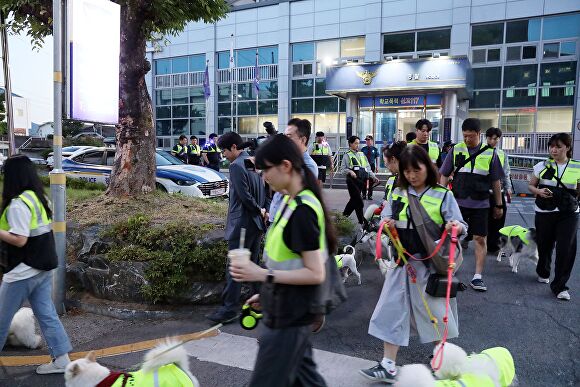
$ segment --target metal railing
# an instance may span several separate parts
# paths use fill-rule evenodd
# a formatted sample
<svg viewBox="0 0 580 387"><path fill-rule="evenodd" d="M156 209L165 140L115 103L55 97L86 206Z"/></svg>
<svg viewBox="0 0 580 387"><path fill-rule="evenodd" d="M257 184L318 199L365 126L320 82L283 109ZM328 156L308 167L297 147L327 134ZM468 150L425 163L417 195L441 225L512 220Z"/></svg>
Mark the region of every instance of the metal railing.
<svg viewBox="0 0 580 387"><path fill-rule="evenodd" d="M509 154L523 155L544 155L548 153L548 142L553 133L503 133L498 147ZM485 134L482 132L482 142L485 142Z"/></svg>
<svg viewBox="0 0 580 387"><path fill-rule="evenodd" d="M155 88L158 89L180 87L199 86L203 85L204 73L202 70L197 72L192 72L173 74L163 75L159 75L155 76Z"/></svg>
<svg viewBox="0 0 580 387"><path fill-rule="evenodd" d="M230 69L219 69L217 72L217 83L244 82L252 81L255 77L255 66L248 66L246 67L241 67L235 68L230 71ZM278 77L278 64L269 64L267 65L259 65L258 68L260 80L276 80Z"/></svg>

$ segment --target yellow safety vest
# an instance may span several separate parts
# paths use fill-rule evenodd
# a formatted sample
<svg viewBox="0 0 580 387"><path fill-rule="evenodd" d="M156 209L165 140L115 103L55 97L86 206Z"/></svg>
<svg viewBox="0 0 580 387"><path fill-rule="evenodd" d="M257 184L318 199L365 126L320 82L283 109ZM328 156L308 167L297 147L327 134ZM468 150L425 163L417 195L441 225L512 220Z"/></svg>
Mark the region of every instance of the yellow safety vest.
<svg viewBox="0 0 580 387"><path fill-rule="evenodd" d="M576 160L570 159L569 160L560 179L566 188L572 190L576 190L578 182L580 181L580 162ZM553 159L549 159L545 161L545 165L544 169L540 172L539 185L550 186L554 187L559 186L556 179L556 175L551 179L547 179L543 176L549 167L553 168L557 175L559 172L557 163Z"/></svg>
<svg viewBox="0 0 580 387"><path fill-rule="evenodd" d="M444 225L444 219L441 210L444 199L448 191L446 188L439 186L430 187L422 193L419 200L421 204L425 209L432 221L439 225ZM408 204L408 193L406 189L396 187L391 194L394 209L393 216L397 228L404 229L411 228L411 224L409 215L410 211ZM395 206L394 202L401 201L402 206Z"/></svg>
<svg viewBox="0 0 580 387"><path fill-rule="evenodd" d="M349 159L349 168L353 168L354 166L359 166L365 168L369 165L366 156L361 152L360 151L355 154L352 150L349 150L346 154L346 155ZM355 159L357 164L355 165Z"/></svg>
<svg viewBox="0 0 580 387"><path fill-rule="evenodd" d="M494 154L494 148L489 148L480 154L473 160L464 165L454 176L453 181L453 192L456 198L463 199L469 197L475 200L484 200L489 198L489 192L491 188L490 173L491 165ZM463 141L455 145L453 149L453 156L454 166L458 166L460 157L466 160L470 158L468 147ZM480 149L487 145L480 143Z"/></svg>
<svg viewBox="0 0 580 387"><path fill-rule="evenodd" d="M44 207L34 192L35 191L27 190L17 197L26 204L30 210L32 215L30 225L30 237L38 236L51 231L51 221ZM0 221L0 229L6 231L10 231L10 226L7 219L7 215L10 205L8 205L2 214Z"/></svg>
<svg viewBox="0 0 580 387"><path fill-rule="evenodd" d="M429 157L433 163L436 163L440 155L440 150L438 144L432 141L428 141L428 153ZM417 145L421 145L415 139L409 144Z"/></svg>
<svg viewBox="0 0 580 387"><path fill-rule="evenodd" d="M311 154L314 155L330 155L330 150L327 144L319 144L315 142L313 145L313 150ZM317 147L318 145L318 149L316 149Z"/></svg>
<svg viewBox="0 0 580 387"><path fill-rule="evenodd" d="M388 200L393 190L397 179L397 175L392 175L387 179L385 187L385 193L384 200Z"/></svg>
<svg viewBox="0 0 580 387"><path fill-rule="evenodd" d="M201 147L199 145L195 145L191 144L189 146L190 152L191 154L199 156L201 153Z"/></svg>
<svg viewBox="0 0 580 387"><path fill-rule="evenodd" d="M197 381L194 383L187 374L176 365L174 364L169 364L159 368L155 371L145 372L141 370L136 372L131 372L128 377L125 386L140 386L163 387L199 387ZM121 387L123 384L124 376L120 375L119 377L111 387Z"/></svg>

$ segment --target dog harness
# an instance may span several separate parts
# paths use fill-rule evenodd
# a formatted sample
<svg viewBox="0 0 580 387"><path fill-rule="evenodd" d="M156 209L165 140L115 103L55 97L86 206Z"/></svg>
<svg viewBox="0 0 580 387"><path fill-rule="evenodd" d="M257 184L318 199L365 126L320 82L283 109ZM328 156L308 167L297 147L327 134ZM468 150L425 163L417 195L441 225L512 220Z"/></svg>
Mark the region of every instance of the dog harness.
<svg viewBox="0 0 580 387"><path fill-rule="evenodd" d="M134 372L127 373L123 372L111 372L108 377L99 383L96 387L197 387L187 374L175 364L169 364L159 368L152 372L145 372L141 370Z"/></svg>
<svg viewBox="0 0 580 387"><path fill-rule="evenodd" d="M343 256L341 255L335 255L335 258L338 269L341 269L343 266L343 261L342 263Z"/></svg>
<svg viewBox="0 0 580 387"><path fill-rule="evenodd" d="M529 241L528 236L529 230L521 226L517 225L512 225L514 226L508 226L504 227L499 230L500 234L501 234L509 238L515 237L519 237L522 241L524 244L528 245Z"/></svg>

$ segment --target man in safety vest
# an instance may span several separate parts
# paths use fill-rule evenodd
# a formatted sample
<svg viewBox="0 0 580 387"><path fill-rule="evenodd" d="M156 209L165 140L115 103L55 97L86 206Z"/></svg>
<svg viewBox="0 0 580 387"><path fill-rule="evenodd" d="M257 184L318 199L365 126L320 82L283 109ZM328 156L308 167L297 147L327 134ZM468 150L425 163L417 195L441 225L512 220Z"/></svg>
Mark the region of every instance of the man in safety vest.
<svg viewBox="0 0 580 387"><path fill-rule="evenodd" d="M209 141L203 146L202 153L204 164L209 168L219 171L220 163L222 159L222 152L217 144L218 138L218 134L213 133L209 135Z"/></svg>
<svg viewBox="0 0 580 387"><path fill-rule="evenodd" d="M464 141L456 144L441 166L441 185L447 186L450 176L453 176L453 193L456 198L464 220L468 223L468 228L475 242L476 269L471 284L472 288L478 291L486 291L487 289L482 279L482 274L487 252L488 214L490 210L490 190L493 191L494 203L502 203L501 192L501 181L505 176L499 159L494 149L482 144L480 140L480 120L473 118L467 118L462 125L462 130ZM497 219L502 217L504 209L503 204L495 204L493 208L493 218Z"/></svg>
<svg viewBox="0 0 580 387"><path fill-rule="evenodd" d="M174 146L171 152L171 153L182 161L187 164L188 162L188 154L187 137L184 135L180 135L179 139L179 143Z"/></svg>
<svg viewBox="0 0 580 387"><path fill-rule="evenodd" d="M421 119L417 121L415 126L416 130L416 138L409 143L423 147L427 152L431 160L437 167L441 167L441 162L440 151L439 147L437 143L429 140L429 136L432 129L432 124L429 120L425 119Z"/></svg>
<svg viewBox="0 0 580 387"><path fill-rule="evenodd" d="M311 155L318 166L318 180L322 182L326 181L327 172L328 168L332 170L332 151L330 146L326 140L324 132L318 131L315 135L315 141L312 146Z"/></svg>
<svg viewBox="0 0 580 387"><path fill-rule="evenodd" d="M190 137L191 144L188 147L188 158L189 164L194 165L200 165L201 159L201 148L198 144L198 138L194 135Z"/></svg>
<svg viewBox="0 0 580 387"><path fill-rule="evenodd" d="M502 136L502 132L499 128L491 127L486 132L486 141L488 146L495 150L504 171L504 176L501 182L502 200L501 205L506 206L508 201L506 197L511 195L512 189L510 175L510 168L507 155L505 152L497 147L499 140ZM488 227L487 250L489 254L497 254L499 250L499 230L505 225L505 221L507 212L504 209L502 217L497 219L493 218L493 209L496 203L490 195L490 210L488 216Z"/></svg>

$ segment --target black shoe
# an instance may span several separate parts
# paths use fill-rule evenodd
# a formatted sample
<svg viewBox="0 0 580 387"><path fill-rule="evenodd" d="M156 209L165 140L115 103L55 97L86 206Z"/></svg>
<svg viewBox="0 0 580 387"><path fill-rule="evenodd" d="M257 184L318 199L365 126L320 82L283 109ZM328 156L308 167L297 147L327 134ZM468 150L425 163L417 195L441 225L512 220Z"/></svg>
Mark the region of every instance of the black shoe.
<svg viewBox="0 0 580 387"><path fill-rule="evenodd" d="M362 199L364 200L368 200L367 199L366 195L362 195Z"/></svg>
<svg viewBox="0 0 580 387"><path fill-rule="evenodd" d="M205 316L208 319L216 323L220 323L225 324L230 323L237 319L239 314L233 311L228 311L222 310L220 309L213 313Z"/></svg>
<svg viewBox="0 0 580 387"><path fill-rule="evenodd" d="M372 196L368 196L368 200L373 200L373 197Z"/></svg>
<svg viewBox="0 0 580 387"><path fill-rule="evenodd" d="M375 366L368 369L359 370L360 374L368 379L373 381L384 382L389 384L393 384L396 380L396 372L393 374L389 372L382 366L380 362Z"/></svg>
<svg viewBox="0 0 580 387"><path fill-rule="evenodd" d="M471 287L475 290L483 292L488 290L484 283L482 279L473 279L470 283Z"/></svg>

